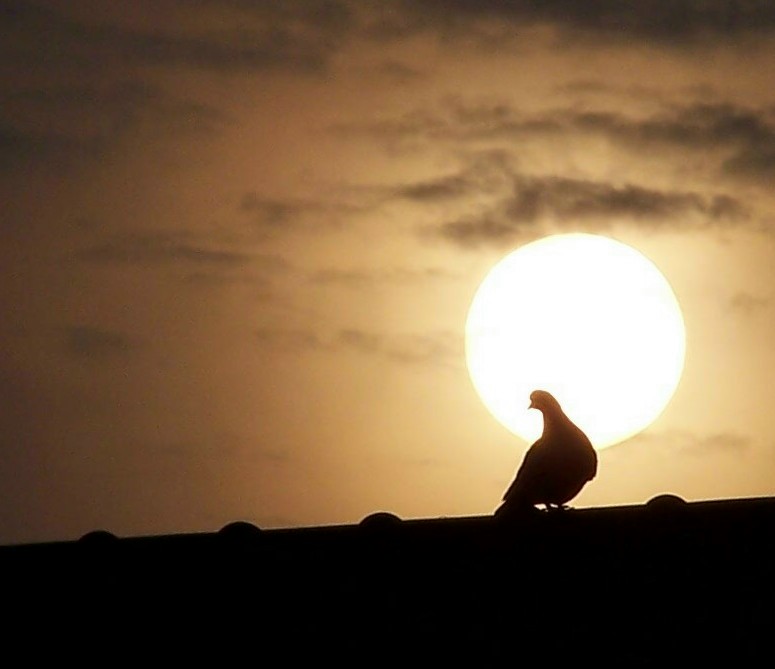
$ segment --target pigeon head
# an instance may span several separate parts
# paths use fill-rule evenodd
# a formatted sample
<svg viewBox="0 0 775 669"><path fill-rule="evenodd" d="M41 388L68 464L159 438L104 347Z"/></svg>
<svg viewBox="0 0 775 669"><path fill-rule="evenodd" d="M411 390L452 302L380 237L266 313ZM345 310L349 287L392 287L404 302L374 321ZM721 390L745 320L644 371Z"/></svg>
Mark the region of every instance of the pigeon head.
<svg viewBox="0 0 775 669"><path fill-rule="evenodd" d="M529 408L533 408L537 409L543 413L547 411L554 413L561 412L560 406L557 400L549 392L542 390L534 390L530 396L530 403Z"/></svg>

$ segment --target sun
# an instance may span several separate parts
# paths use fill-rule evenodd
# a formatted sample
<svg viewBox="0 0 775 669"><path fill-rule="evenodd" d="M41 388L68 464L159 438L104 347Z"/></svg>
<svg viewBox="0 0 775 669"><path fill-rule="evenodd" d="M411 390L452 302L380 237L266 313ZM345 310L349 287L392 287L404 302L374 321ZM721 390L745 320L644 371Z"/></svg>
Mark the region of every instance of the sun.
<svg viewBox="0 0 775 669"><path fill-rule="evenodd" d="M531 390L544 389L554 394L569 417L587 433L597 450L624 440L646 428L661 414L675 392L683 371L686 343L685 328L680 306L669 283L653 263L636 249L607 237L585 234L566 234L547 237L513 251L492 268L480 286L471 305L466 324L466 360L473 383L486 407L504 426L530 443L542 433L541 413L527 410Z"/></svg>

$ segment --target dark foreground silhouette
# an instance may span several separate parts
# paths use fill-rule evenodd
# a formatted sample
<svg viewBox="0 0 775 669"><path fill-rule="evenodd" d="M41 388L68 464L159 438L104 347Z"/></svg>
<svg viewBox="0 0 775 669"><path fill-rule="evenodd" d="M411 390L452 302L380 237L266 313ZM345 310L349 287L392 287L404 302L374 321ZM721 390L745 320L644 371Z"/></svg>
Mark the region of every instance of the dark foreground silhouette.
<svg viewBox="0 0 775 669"><path fill-rule="evenodd" d="M385 663L486 666L677 666L760 666L771 657L775 582L772 572L775 543L775 498L688 503L668 494L638 506L565 510L561 513L538 511L506 526L491 516L447 519L403 520L385 512L369 516L357 525L265 531L247 523L232 523L216 533L120 538L106 532L92 532L79 541L0 548L3 581L4 645L9 658L20 648L24 658L110 662L254 664L258 666L292 666L299 660L379 666Z"/></svg>
<svg viewBox="0 0 775 669"><path fill-rule="evenodd" d="M588 481L595 477L597 470L597 455L587 436L566 415L555 398L547 391L537 390L530 394L530 407L539 410L543 415L544 424L542 436L533 444L527 452L513 482L504 495L503 503L496 513L501 518L524 513L526 509L542 503L546 508L563 506L577 495Z"/></svg>

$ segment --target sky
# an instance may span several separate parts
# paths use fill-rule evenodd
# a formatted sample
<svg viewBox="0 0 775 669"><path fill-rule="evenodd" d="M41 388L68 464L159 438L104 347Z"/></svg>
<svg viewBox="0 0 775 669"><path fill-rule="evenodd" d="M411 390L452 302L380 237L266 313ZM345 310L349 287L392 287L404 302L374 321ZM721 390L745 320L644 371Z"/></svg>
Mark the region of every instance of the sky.
<svg viewBox="0 0 775 669"><path fill-rule="evenodd" d="M598 475L573 502L574 507L640 504L663 492L694 500L775 494L775 440L772 381L775 364L775 191L775 4L727 0L513 0L242 0L0 1L0 544L70 540L97 528L128 536L214 531L238 519L266 528L355 523L377 510L412 518L492 514L528 446L500 425L480 402L466 369L464 331L468 308L482 279L503 256L526 243L560 231L604 234L637 248L661 269L681 304L687 332L686 369L671 403L642 434L601 452Z"/></svg>

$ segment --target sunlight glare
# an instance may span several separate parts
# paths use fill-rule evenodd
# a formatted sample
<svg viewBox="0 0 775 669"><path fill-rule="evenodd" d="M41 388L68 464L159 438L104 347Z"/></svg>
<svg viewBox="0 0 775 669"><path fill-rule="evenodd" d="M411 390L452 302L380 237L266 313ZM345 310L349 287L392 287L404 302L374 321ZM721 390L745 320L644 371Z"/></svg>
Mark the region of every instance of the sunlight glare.
<svg viewBox="0 0 775 669"><path fill-rule="evenodd" d="M490 412L508 429L531 443L542 433L541 413L527 410L530 391L540 388L553 392L567 413L600 449L623 440L644 429L658 417L672 397L682 374L685 351L685 330L680 308L670 285L653 263L635 249L606 237L584 234L568 234L548 237L519 248L500 261L484 279L472 303L466 325L466 358L474 386Z"/></svg>

